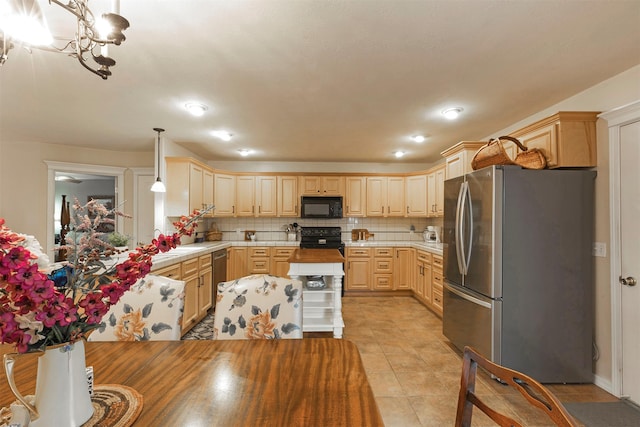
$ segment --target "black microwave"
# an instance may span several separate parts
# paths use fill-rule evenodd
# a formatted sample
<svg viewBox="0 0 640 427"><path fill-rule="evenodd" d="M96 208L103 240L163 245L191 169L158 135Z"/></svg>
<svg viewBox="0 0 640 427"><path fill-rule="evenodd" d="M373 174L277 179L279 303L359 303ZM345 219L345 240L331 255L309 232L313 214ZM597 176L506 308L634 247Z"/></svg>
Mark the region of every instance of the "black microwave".
<svg viewBox="0 0 640 427"><path fill-rule="evenodd" d="M325 196L301 196L301 218L343 218L343 208L342 210L343 201L343 197Z"/></svg>

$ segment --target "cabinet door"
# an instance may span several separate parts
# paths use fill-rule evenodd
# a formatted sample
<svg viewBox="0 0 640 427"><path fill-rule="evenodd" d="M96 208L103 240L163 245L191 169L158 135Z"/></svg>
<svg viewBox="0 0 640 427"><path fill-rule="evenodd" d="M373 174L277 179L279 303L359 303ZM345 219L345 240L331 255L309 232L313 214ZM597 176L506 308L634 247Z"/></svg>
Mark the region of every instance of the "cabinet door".
<svg viewBox="0 0 640 427"><path fill-rule="evenodd" d="M464 175L464 169L465 171L464 162L464 157L462 152L455 154L450 156L446 158L446 179L450 179L456 177Z"/></svg>
<svg viewBox="0 0 640 427"><path fill-rule="evenodd" d="M391 217L405 217L405 190L404 192L405 181L403 177L389 177L387 185L387 209L386 216Z"/></svg>
<svg viewBox="0 0 640 427"><path fill-rule="evenodd" d="M290 266L288 260L293 253L295 249L293 248L273 248L271 253L272 255L270 264L271 266L270 270L270 274L274 275L278 277L282 277L289 278L288 274Z"/></svg>
<svg viewBox="0 0 640 427"><path fill-rule="evenodd" d="M203 192L203 168L199 166L194 164L190 164L189 171L189 213L190 213L197 209L202 209L202 204L203 200L202 196Z"/></svg>
<svg viewBox="0 0 640 427"><path fill-rule="evenodd" d="M371 262L369 258L353 258L348 261L347 270L347 275L346 290L371 290Z"/></svg>
<svg viewBox="0 0 640 427"><path fill-rule="evenodd" d="M283 217L298 217L298 205L299 201L298 190L298 178L294 176L279 176L277 179L277 215Z"/></svg>
<svg viewBox="0 0 640 427"><path fill-rule="evenodd" d="M257 209L256 217L277 217L277 189L276 191L277 184L277 180L275 176L259 176L255 178L256 182L256 191L255 198Z"/></svg>
<svg viewBox="0 0 640 427"><path fill-rule="evenodd" d="M323 176L321 180L321 187L322 195L340 196L344 194L344 177L338 176Z"/></svg>
<svg viewBox="0 0 640 427"><path fill-rule="evenodd" d="M200 278L197 276L190 276L189 278L185 278L185 290L184 305L182 321L182 333L186 332L194 326L199 315L198 304L198 298Z"/></svg>
<svg viewBox="0 0 640 427"><path fill-rule="evenodd" d="M252 176L238 176L236 179L236 217L251 217L255 216L255 178Z"/></svg>
<svg viewBox="0 0 640 427"><path fill-rule="evenodd" d="M227 249L228 258L227 256L227 280L232 280L241 278L248 275L248 252L247 247L232 247L232 248Z"/></svg>
<svg viewBox="0 0 640 427"><path fill-rule="evenodd" d="M427 216L430 217L435 216L436 198L436 178L435 173L430 173L427 177L427 195L428 209Z"/></svg>
<svg viewBox="0 0 640 427"><path fill-rule="evenodd" d="M205 316L208 310L212 307L213 303L213 297L212 299L213 291L212 285L213 279L212 270L213 269L209 268L199 272L198 302L198 317L199 319Z"/></svg>
<svg viewBox="0 0 640 427"><path fill-rule="evenodd" d="M420 261L416 261L415 265L414 284L412 287L412 289L417 296L422 300L424 296L424 263Z"/></svg>
<svg viewBox="0 0 640 427"><path fill-rule="evenodd" d="M346 177L345 214L346 216L355 217L363 217L366 213L366 181L365 177Z"/></svg>
<svg viewBox="0 0 640 427"><path fill-rule="evenodd" d="M202 197L202 201L203 207L211 206L215 204L214 199L214 174L211 170L204 169L203 172ZM213 216L212 211L206 216Z"/></svg>
<svg viewBox="0 0 640 427"><path fill-rule="evenodd" d="M427 175L419 175L417 176L411 176L406 178L406 202L407 200L406 215L409 217L423 217L427 215Z"/></svg>
<svg viewBox="0 0 640 427"><path fill-rule="evenodd" d="M317 176L302 176L299 178L300 186L300 191L301 195L321 195L321 177Z"/></svg>
<svg viewBox="0 0 640 427"><path fill-rule="evenodd" d="M435 201L436 206L435 211L435 216L442 217L444 216L444 190L445 172L445 168L443 167L435 172L435 190L436 194Z"/></svg>
<svg viewBox="0 0 640 427"><path fill-rule="evenodd" d="M230 217L235 215L235 198L236 190L235 188L236 180L235 176L215 173L214 176L214 195L215 207L214 216L219 217Z"/></svg>
<svg viewBox="0 0 640 427"><path fill-rule="evenodd" d="M413 274L413 267L412 269L414 254L411 252L415 250L409 248L395 248L394 251L395 255L394 266L394 290L406 290L411 289Z"/></svg>
<svg viewBox="0 0 640 427"><path fill-rule="evenodd" d="M366 182L366 212L368 217L380 217L385 215L387 202L386 198L387 190L387 182L385 177L367 177Z"/></svg>

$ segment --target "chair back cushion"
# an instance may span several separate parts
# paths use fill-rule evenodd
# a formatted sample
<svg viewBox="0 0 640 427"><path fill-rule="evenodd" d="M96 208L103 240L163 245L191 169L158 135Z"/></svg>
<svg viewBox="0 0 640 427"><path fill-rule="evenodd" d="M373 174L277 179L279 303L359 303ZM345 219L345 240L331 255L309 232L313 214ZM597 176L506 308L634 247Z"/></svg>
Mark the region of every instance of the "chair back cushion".
<svg viewBox="0 0 640 427"><path fill-rule="evenodd" d="M214 339L267 339L302 338L302 283L298 280L265 275L252 275L235 280L219 283L214 319Z"/></svg>
<svg viewBox="0 0 640 427"><path fill-rule="evenodd" d="M136 341L159 340L181 340L181 325L184 300L184 294L185 282L176 280L161 276L147 275L146 277L137 281L108 312L99 328L93 331L89 337L89 341Z"/></svg>

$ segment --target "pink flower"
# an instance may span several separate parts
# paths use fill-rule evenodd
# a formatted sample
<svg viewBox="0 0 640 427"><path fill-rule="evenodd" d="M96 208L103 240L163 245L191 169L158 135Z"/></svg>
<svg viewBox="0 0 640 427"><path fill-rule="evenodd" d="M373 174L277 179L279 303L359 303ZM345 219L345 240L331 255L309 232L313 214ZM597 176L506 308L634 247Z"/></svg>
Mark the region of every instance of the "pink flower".
<svg viewBox="0 0 640 427"><path fill-rule="evenodd" d="M107 285L103 285L100 289L104 297L108 298L108 304L113 305L117 303L124 294L125 290L116 282L113 282Z"/></svg>

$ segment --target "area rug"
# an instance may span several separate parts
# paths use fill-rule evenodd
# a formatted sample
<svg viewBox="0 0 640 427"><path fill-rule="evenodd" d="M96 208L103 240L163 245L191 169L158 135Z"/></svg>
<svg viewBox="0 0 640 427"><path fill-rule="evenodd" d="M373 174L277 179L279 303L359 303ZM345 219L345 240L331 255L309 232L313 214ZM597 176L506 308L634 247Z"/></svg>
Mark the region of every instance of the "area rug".
<svg viewBox="0 0 640 427"><path fill-rule="evenodd" d="M210 313L183 336L181 340L213 340L213 326L214 318L213 313Z"/></svg>
<svg viewBox="0 0 640 427"><path fill-rule="evenodd" d="M640 410L631 404L621 400L614 402L587 402L563 403L566 409L577 419L584 424L585 427L635 427L640 426Z"/></svg>

